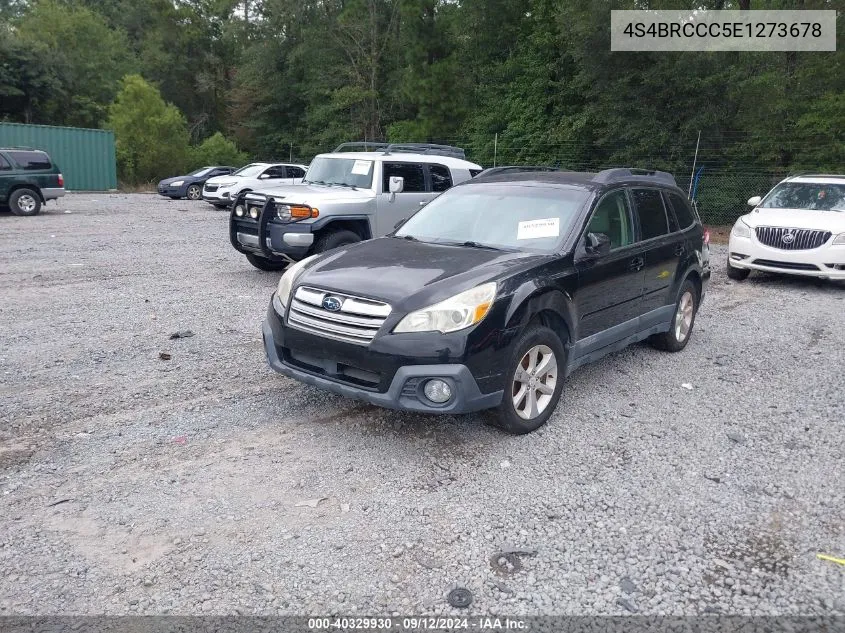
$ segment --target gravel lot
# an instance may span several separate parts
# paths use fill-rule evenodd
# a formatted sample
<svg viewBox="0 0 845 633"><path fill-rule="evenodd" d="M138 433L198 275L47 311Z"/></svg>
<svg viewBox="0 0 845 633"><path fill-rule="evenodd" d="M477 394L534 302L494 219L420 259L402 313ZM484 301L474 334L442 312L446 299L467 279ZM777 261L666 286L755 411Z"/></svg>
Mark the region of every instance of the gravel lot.
<svg viewBox="0 0 845 633"><path fill-rule="evenodd" d="M484 424L484 415L434 418L387 411L339 398L275 375L265 364L258 328L279 274L257 272L228 245L226 214L207 205L146 195L70 194L33 219L0 214L0 517L0 614L96 613L429 614L845 614L845 566L815 558L818 552L845 558L845 396L845 285L759 275L741 283L728 283L723 271L724 247L714 247L715 274L688 349L672 356L640 344L576 372L567 382L559 409L546 427L527 437L508 437ZM471 589L475 600L467 612L448 606L445 595L456 586ZM170 340L181 329L195 336Z"/></svg>

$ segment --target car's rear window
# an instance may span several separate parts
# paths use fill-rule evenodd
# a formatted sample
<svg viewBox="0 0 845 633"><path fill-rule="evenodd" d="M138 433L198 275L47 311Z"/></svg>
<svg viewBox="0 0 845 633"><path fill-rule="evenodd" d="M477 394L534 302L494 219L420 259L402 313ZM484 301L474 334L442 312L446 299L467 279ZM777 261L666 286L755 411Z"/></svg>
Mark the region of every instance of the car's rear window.
<svg viewBox="0 0 845 633"><path fill-rule="evenodd" d="M16 150L6 152L15 163L25 170L37 170L50 169L52 166L50 158L46 153L38 151L24 151Z"/></svg>

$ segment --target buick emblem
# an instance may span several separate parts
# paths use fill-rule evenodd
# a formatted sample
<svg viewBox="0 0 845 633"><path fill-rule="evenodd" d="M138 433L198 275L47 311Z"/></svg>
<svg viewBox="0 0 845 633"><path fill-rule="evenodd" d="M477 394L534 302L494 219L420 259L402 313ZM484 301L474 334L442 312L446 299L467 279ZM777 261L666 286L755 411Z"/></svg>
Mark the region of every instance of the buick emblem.
<svg viewBox="0 0 845 633"><path fill-rule="evenodd" d="M333 296L325 296L322 301L322 307L327 310L332 312L339 311L342 307L343 303L341 299Z"/></svg>
<svg viewBox="0 0 845 633"><path fill-rule="evenodd" d="M782 235L781 239L784 244L790 244L794 241L795 237L795 233L793 232L786 232Z"/></svg>

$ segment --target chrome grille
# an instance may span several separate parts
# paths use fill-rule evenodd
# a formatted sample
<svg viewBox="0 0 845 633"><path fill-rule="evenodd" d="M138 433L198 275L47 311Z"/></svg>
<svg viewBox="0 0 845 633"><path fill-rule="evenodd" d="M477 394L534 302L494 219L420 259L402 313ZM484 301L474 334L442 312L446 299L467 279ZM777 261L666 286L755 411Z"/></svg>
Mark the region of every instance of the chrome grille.
<svg viewBox="0 0 845 633"><path fill-rule="evenodd" d="M359 345L367 345L374 337L391 311L390 305L370 299L307 287L299 287L294 294L288 314L288 324L292 327L321 336ZM327 296L339 300L340 308L333 311L322 307Z"/></svg>
<svg viewBox="0 0 845 633"><path fill-rule="evenodd" d="M831 232L827 231L778 227L756 227L756 233L758 241L765 245L783 250L805 250L817 248L824 244L832 236Z"/></svg>
<svg viewBox="0 0 845 633"><path fill-rule="evenodd" d="M216 192L218 189L218 185L214 185L206 184L204 188L206 190L204 191L212 192Z"/></svg>

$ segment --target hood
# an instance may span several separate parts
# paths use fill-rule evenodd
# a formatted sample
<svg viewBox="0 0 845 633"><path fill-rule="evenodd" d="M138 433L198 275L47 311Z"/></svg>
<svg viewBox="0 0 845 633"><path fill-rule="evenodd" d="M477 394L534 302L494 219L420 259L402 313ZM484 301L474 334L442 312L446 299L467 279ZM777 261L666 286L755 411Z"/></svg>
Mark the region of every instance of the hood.
<svg viewBox="0 0 845 633"><path fill-rule="evenodd" d="M418 309L445 299L463 291L533 265L552 256L518 252L505 252L486 249L450 246L410 241L399 238L384 237L339 248L320 256L311 263L297 280L296 285L308 285L328 290L386 301L396 309L407 311Z"/></svg>
<svg viewBox="0 0 845 633"><path fill-rule="evenodd" d="M192 181L195 179L190 176L177 176L173 177L164 179L159 182L160 185L168 185L172 183L180 180L185 181Z"/></svg>
<svg viewBox="0 0 845 633"><path fill-rule="evenodd" d="M375 198L375 192L370 189L354 189L347 187L306 184L296 184L294 185L280 186L256 189L254 193L271 196L279 200L283 199L289 203L299 203L319 207L321 202L346 201L361 201Z"/></svg>
<svg viewBox="0 0 845 633"><path fill-rule="evenodd" d="M743 221L751 227L765 226L806 229L830 231L834 234L845 232L845 211L824 211L797 209L763 208L759 207L742 217Z"/></svg>
<svg viewBox="0 0 845 633"><path fill-rule="evenodd" d="M207 179L205 183L212 184L219 184L220 182L235 181L239 180L243 176L229 174L227 175L224 174Z"/></svg>

